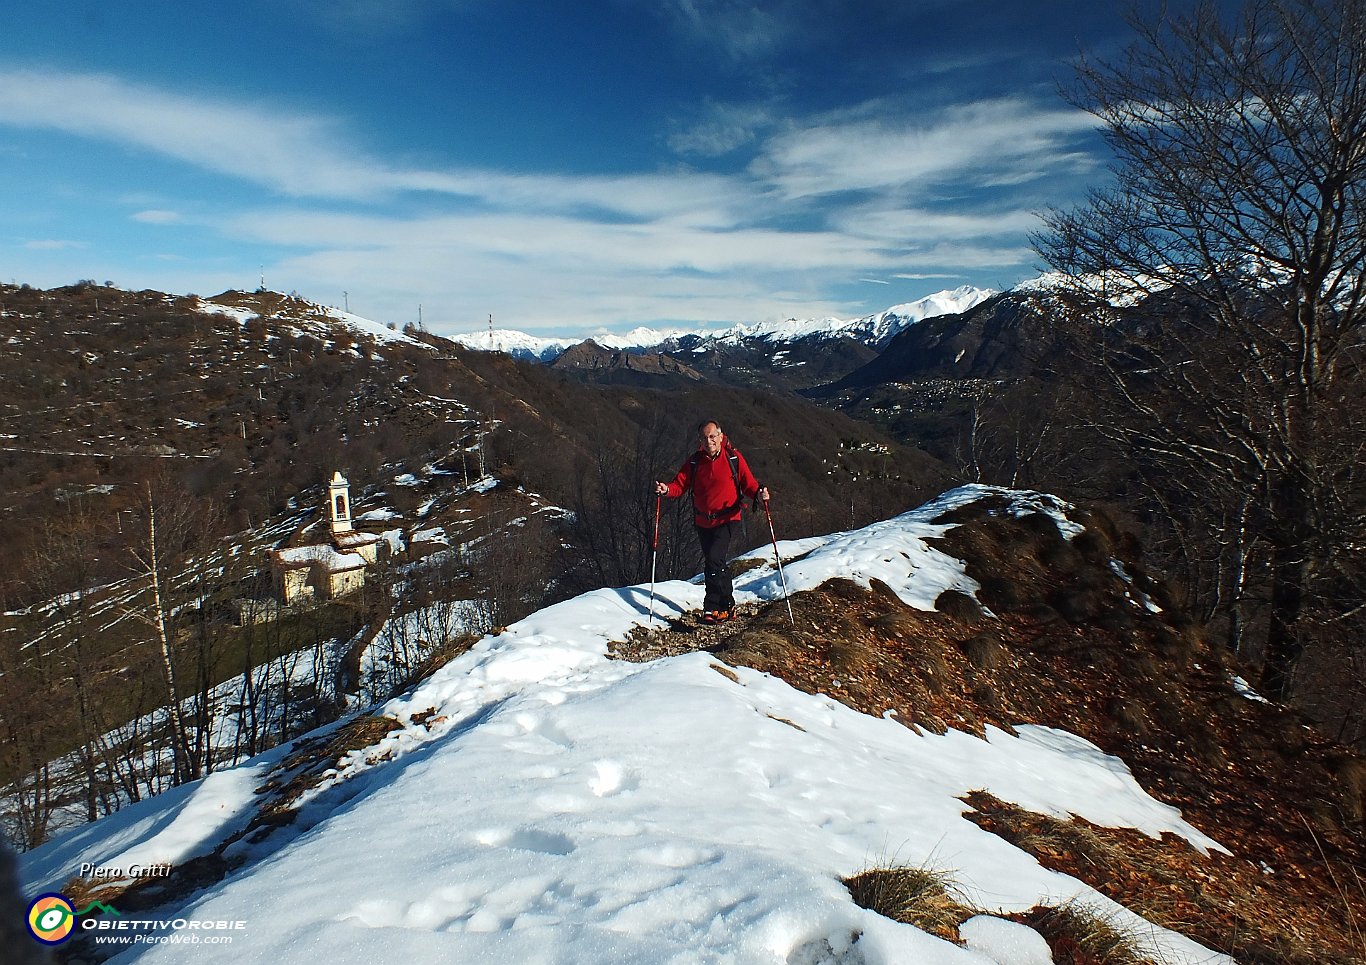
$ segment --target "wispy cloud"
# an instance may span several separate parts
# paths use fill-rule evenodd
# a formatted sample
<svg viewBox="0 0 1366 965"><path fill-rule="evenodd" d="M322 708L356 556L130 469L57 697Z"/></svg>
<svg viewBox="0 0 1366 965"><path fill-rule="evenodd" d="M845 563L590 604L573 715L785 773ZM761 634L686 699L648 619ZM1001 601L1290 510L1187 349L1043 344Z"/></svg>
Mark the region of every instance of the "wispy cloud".
<svg viewBox="0 0 1366 965"><path fill-rule="evenodd" d="M1015 97L957 105L927 118L892 116L832 116L811 125L796 127L771 139L753 166L754 173L772 183L788 198L833 195L841 192L891 190L925 193L951 182L964 187L1023 183L1050 174L1091 164L1087 156L1074 147L1080 138L1095 127L1094 119L1080 111L1060 110Z"/></svg>
<svg viewBox="0 0 1366 965"><path fill-rule="evenodd" d="M179 223L183 220L181 215L177 212L163 209L149 209L134 213L131 217L134 221L150 224L174 224Z"/></svg>
<svg viewBox="0 0 1366 965"><path fill-rule="evenodd" d="M55 130L136 147L292 196L344 200L377 201L403 193L432 193L495 209L533 209L641 219L685 216L701 222L723 223L735 219L735 206L754 202L755 187L735 179L688 171L615 176L523 175L476 169L423 169L390 165L358 148L342 121L279 109L264 109L221 99L177 94L103 75L0 70L0 124Z"/></svg>
<svg viewBox="0 0 1366 965"><path fill-rule="evenodd" d="M913 245L950 241L1022 237L1041 226L1039 217L1033 210L986 208L979 210L968 210L966 205L958 205L951 209L941 210L895 204L893 199L883 198L875 202L844 207L832 215L832 228L867 239Z"/></svg>
<svg viewBox="0 0 1366 965"><path fill-rule="evenodd" d="M741 0L664 0L659 9L694 39L723 52L736 61L765 55L781 48L799 24L802 4L788 0L760 4Z"/></svg>
<svg viewBox="0 0 1366 965"><path fill-rule="evenodd" d="M493 169L404 165L366 150L345 120L281 107L173 92L104 75L0 69L0 125L55 130L137 148L264 189L246 208L119 190L134 222L212 231L240 248L284 252L267 270L274 283L309 292L369 290L376 317L400 320L420 300L430 322L459 328L495 311L524 327L615 324L675 320L726 322L798 314L840 314L864 307L830 295L850 280L957 278L961 272L1027 265L1033 256L1022 240L1036 218L1009 198L942 204L943 186L1024 184L1046 172L1090 163L1072 149L1091 119L1017 99L978 102L909 121L895 104L871 103L813 119L780 117L768 104L705 105L698 122L674 135L673 149L704 159L746 146L758 157L746 170L724 173L691 167L617 174L512 173ZM677 10L701 16L718 8L680 1ZM78 243L50 241L29 246L72 247Z"/></svg>
<svg viewBox="0 0 1366 965"><path fill-rule="evenodd" d="M756 143L761 132L773 125L774 119L770 110L766 105L755 103L738 104L707 101L697 117L682 126L667 138L669 147L678 154L709 158L719 157L746 146Z"/></svg>
<svg viewBox="0 0 1366 965"><path fill-rule="evenodd" d="M42 239L25 242L24 247L31 250L63 250L88 248L88 243L79 241L52 239Z"/></svg>
<svg viewBox="0 0 1366 965"><path fill-rule="evenodd" d="M396 174L374 164L356 160L357 152L347 146L339 123L313 116L255 107L221 99L188 96L126 81L108 75L0 70L0 123L52 130L134 146L217 172L250 180L288 194L356 197L394 188Z"/></svg>

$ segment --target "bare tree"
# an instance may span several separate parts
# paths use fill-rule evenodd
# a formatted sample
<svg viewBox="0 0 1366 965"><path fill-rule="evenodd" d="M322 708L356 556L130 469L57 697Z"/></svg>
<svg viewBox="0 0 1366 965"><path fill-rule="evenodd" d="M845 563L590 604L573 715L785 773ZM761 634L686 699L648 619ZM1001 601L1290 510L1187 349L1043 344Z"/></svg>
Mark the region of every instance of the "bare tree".
<svg viewBox="0 0 1366 965"><path fill-rule="evenodd" d="M1366 223L1366 0L1249 0L1237 21L1225 21L1210 1L1188 16L1134 23L1138 38L1117 60L1083 62L1073 99L1097 117L1116 158L1113 182L1076 211L1051 213L1035 245L1051 265L1089 291L1162 299L1165 313L1141 325L1114 324L1105 329L1106 354L1099 364L1124 411L1124 441L1159 479L1152 488L1174 500L1215 502L1208 518L1229 553L1221 576L1223 591L1239 594L1255 545L1264 546L1267 594L1262 685L1277 697L1291 694L1296 663L1312 636L1314 595L1349 547L1363 543L1360 479L1362 333L1366 310Z"/></svg>
<svg viewBox="0 0 1366 965"><path fill-rule="evenodd" d="M210 540L218 522L215 507L194 498L170 480L162 479L143 484L136 513L140 517L137 540L128 550L132 569L145 581L142 595L126 611L151 630L165 691L164 711L170 732L174 760L173 781L178 784L199 778L208 770L214 709L211 702L221 631L212 624L212 598L227 569L221 549Z"/></svg>
<svg viewBox="0 0 1366 965"><path fill-rule="evenodd" d="M71 689L51 710L66 706L74 715L74 720L59 716L57 723L80 739L76 754L83 781L87 821L116 809L109 774L111 756L105 733L108 728L107 697L97 686L102 668L90 645L99 638L91 596L98 595L99 518L84 499L69 499L60 513L39 523L39 537L25 559L26 583L34 599L45 601L37 608L45 617L34 629L34 660L59 670L57 690Z"/></svg>

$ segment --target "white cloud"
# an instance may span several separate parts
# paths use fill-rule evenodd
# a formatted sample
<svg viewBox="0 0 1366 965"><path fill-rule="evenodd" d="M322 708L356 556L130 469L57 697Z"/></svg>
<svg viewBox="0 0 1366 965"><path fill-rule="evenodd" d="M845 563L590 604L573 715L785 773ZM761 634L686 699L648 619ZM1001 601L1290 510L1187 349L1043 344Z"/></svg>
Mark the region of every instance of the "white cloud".
<svg viewBox="0 0 1366 965"><path fill-rule="evenodd" d="M182 222L182 217L178 212L162 209L149 209L134 213L131 218L136 221L151 224L176 224Z"/></svg>
<svg viewBox="0 0 1366 965"><path fill-rule="evenodd" d="M535 214L474 214L415 219L381 216L339 214L284 209L254 212L234 219L225 227L235 236L279 246L349 248L374 251L422 249L465 258L476 257L532 265L543 271L593 269L657 273L679 272L726 273L749 270L803 270L899 267L900 262L881 245L831 231L782 231L758 227L715 229L693 223L690 219L660 219L647 223L589 222L562 216Z"/></svg>
<svg viewBox="0 0 1366 965"><path fill-rule="evenodd" d="M951 182L963 187L1021 183L1091 162L1087 156L1072 149L1072 145L1095 126L1094 118L1080 111L1045 108L1020 98L1004 98L954 106L929 119L866 117L866 108L790 130L771 139L752 167L755 173L774 184L788 199L855 191L924 191Z"/></svg>
<svg viewBox="0 0 1366 965"><path fill-rule="evenodd" d="M0 123L49 129L136 146L217 172L255 181L287 194L356 197L394 188L396 174L357 158L357 152L346 145L337 124L320 118L246 106L225 100L197 98L130 83L109 75L0 71Z"/></svg>

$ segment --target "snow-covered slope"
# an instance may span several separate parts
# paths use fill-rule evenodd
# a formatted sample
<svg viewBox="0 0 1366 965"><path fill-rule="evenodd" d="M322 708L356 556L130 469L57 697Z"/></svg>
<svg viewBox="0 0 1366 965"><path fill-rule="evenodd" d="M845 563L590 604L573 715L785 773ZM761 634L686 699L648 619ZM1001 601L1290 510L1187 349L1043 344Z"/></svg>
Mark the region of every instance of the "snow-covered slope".
<svg viewBox="0 0 1366 965"><path fill-rule="evenodd" d="M623 334L597 332L584 336L607 348L622 350L651 348L692 336L706 340L729 341L756 339L780 343L810 337L849 337L880 346L902 329L926 318L966 311L997 293L991 290L965 286L957 289L939 292L871 315L848 319L830 317L747 323L719 329L659 329L640 327ZM513 330L495 330L454 336L453 340L467 347L485 351L498 351L525 358L550 359L581 339L546 339Z"/></svg>
<svg viewBox="0 0 1366 965"><path fill-rule="evenodd" d="M329 327L336 326L346 329L354 336L360 336L378 343L400 343L426 348L430 346L392 327L334 307L320 305L290 296L282 296L272 292L244 293L228 292L213 299L199 299L198 310L206 313L224 315L235 318L242 324L259 315L293 323L298 331L329 337Z"/></svg>
<svg viewBox="0 0 1366 965"><path fill-rule="evenodd" d="M1034 858L967 820L962 796L976 788L1040 813L1182 837L1202 852L1220 846L1140 788L1123 763L1073 734L1042 727L935 735L865 714L752 670L722 668L705 652L638 664L607 659L607 646L649 621L648 586L597 590L542 611L478 644L411 691L378 709L397 729L347 756L296 802L297 821L239 838L220 851L232 871L188 901L136 916L164 922L243 922L228 944L200 945L195 962L677 962L1012 965L1041 962L1037 933L993 915L1081 898L1131 932L1156 961L1230 962L1176 933L1153 926L1071 877L1045 869ZM71 833L23 856L29 893L58 888L84 862L106 867L183 862L213 851L246 827L269 796L255 794L289 750L282 749ZM953 527L940 516L987 495L1006 496L1020 512L1041 511L1065 521L1066 505L1050 497L973 486L954 491L925 507L857 531L779 544L789 591L812 588L832 577L884 582L908 605L927 610L944 590L976 591L962 564L926 542ZM888 862L951 869L964 901L984 911L964 928L966 949L856 907L839 878ZM778 599L784 588L770 558L736 580L740 603ZM702 586L676 580L656 586L655 613L671 615L701 606ZM131 945L118 961L180 962L186 954L174 944Z"/></svg>

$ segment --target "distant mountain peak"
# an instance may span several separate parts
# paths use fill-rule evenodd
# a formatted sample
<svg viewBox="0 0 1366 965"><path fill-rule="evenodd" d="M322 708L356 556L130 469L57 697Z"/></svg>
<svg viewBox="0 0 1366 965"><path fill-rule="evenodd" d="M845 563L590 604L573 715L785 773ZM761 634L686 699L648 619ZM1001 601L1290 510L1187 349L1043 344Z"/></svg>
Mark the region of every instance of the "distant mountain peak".
<svg viewBox="0 0 1366 965"><path fill-rule="evenodd" d="M743 323L720 329L661 329L638 327L624 334L595 332L582 338L544 338L513 330L497 330L456 335L452 340L468 348L485 351L499 351L518 357L549 361L570 346L590 338L605 349L639 351L688 339L710 342L737 342L748 338L778 343L808 338L853 338L879 348L902 330L927 318L964 312L997 294L995 290L963 286L955 289L942 291L868 315L850 319L827 317Z"/></svg>

